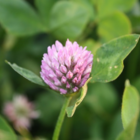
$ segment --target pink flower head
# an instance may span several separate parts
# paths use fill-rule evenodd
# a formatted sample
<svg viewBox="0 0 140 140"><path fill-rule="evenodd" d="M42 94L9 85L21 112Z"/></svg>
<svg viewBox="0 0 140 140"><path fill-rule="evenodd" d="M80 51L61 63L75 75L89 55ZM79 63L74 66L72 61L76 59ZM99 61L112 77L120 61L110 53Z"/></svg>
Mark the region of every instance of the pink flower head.
<svg viewBox="0 0 140 140"><path fill-rule="evenodd" d="M14 97L12 102L7 102L4 107L4 113L7 117L14 125L17 130L21 128L23 128L28 129L31 125L31 119L38 118L39 116L39 112L35 111L34 110L34 104L28 101L26 97L24 96L19 95Z"/></svg>
<svg viewBox="0 0 140 140"><path fill-rule="evenodd" d="M54 90L58 91L62 94L72 93L77 91L84 85L88 78L89 78L92 67L93 60L93 56L90 51L87 51L85 46L84 48L83 48L79 46L77 42L75 42L73 43L68 40L67 40L65 45L63 48L63 45L58 41L55 42L55 45L52 45L52 47L49 46L48 49L48 53L44 53L41 67L41 71L40 73L42 78L47 85L48 85Z"/></svg>

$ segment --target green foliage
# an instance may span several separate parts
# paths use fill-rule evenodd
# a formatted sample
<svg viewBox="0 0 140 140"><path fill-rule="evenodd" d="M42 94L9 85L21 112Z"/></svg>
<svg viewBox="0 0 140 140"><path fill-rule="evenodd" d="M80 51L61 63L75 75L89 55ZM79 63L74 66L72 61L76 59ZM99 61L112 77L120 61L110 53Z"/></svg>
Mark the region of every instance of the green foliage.
<svg viewBox="0 0 140 140"><path fill-rule="evenodd" d="M88 24L88 22L93 25L97 22L100 17L104 17L99 23L99 28L98 32L105 42L115 37L122 35L127 34L131 32L131 28L130 23L126 16L122 12L116 13L115 10L128 11L133 5L136 0L130 0L125 4L126 1L116 0L100 0L95 4L98 8L96 16L96 11L90 0L76 0L66 1L50 0L52 1L46 0L35 0L35 4L38 10L38 14L28 3L23 0L11 0L10 2L7 0L4 1L0 0L0 22L5 29L10 33L17 36L30 35L36 34L40 32L49 32L55 36L60 39L74 39L80 36L83 32L85 28ZM105 3L108 3L106 8Z"/></svg>
<svg viewBox="0 0 140 140"><path fill-rule="evenodd" d="M81 34L87 23L89 19L89 15L86 9L81 5L79 5L73 2L69 1L59 1L61 2L57 2L53 7L51 11L50 18L50 29L53 34L58 38L63 39L63 38L66 39L66 38L73 39L77 37Z"/></svg>
<svg viewBox="0 0 140 140"><path fill-rule="evenodd" d="M137 90L136 91L135 87L131 86L128 80L127 80L125 84L125 88L123 96L122 107L122 121L124 129L124 131L122 131L122 133L118 136L117 140L122 140L126 139L129 140L133 140L134 135L137 122L139 114L139 94Z"/></svg>
<svg viewBox="0 0 140 140"><path fill-rule="evenodd" d="M127 11L130 10L136 1L137 0L128 0L130 1L126 0L99 0L97 3L99 15L97 16L102 17L103 17L110 14L111 13L117 10L123 11Z"/></svg>
<svg viewBox="0 0 140 140"><path fill-rule="evenodd" d="M134 117L135 119L136 114L138 117L139 109L139 94L137 90L133 87L130 85L129 81L126 81L126 86L125 84L126 89L125 89L123 97L122 110L122 117L123 127L126 128L129 124Z"/></svg>
<svg viewBox="0 0 140 140"><path fill-rule="evenodd" d="M15 135L13 130L11 128L1 116L0 117L0 139L3 140L17 140L16 135Z"/></svg>
<svg viewBox="0 0 140 140"><path fill-rule="evenodd" d="M57 1L58 0L35 0L36 7L37 7L41 16L41 17L44 22L44 27L45 25L48 30L49 28L50 13L52 8Z"/></svg>
<svg viewBox="0 0 140 140"><path fill-rule="evenodd" d="M121 12L117 12L119 11L115 12L111 14L105 18L103 19L99 22L98 33L101 38L101 41L105 42L109 41L114 38L118 37L122 35L130 34L131 32L131 24L129 20L126 15Z"/></svg>
<svg viewBox="0 0 140 140"><path fill-rule="evenodd" d="M39 76L40 65L43 53L46 53L47 46L54 44L55 40L59 40L63 45L68 37L72 41L77 41L82 47L87 46L87 50L91 51L94 57L91 82L82 89L84 90L75 96L74 95L67 109L69 117L74 114L76 109L76 114L71 118L68 117L64 123L60 136L60 140L92 140L96 139L113 140L119 135L118 140L133 140L140 140L140 117L138 118L136 111L137 101L139 98L134 87L130 85L126 86L123 98L123 103L124 105L122 111L124 130L123 129L121 120L120 107L121 98L123 91L123 83L128 77L140 93L140 74L139 70L140 54L140 43L136 44L140 37L134 33L140 34L140 0L0 0L0 113L2 113L5 102L11 99L14 95L18 93L27 95L28 98L34 102L36 107L40 113L39 119L32 122L31 132L34 140L43 138L52 139L52 135L58 114L63 103L63 97L48 88L47 87ZM15 134L9 130L9 128L5 121L0 116L0 140L12 140L12 138L16 139ZM8 64L17 72L25 78L25 79L17 75L12 69L5 65L4 60L9 60ZM43 88L34 84L29 83L26 79L37 84L43 86ZM99 82L109 82L115 80L113 83L96 83ZM137 45L135 50L128 56L128 55L135 47ZM22 68L16 65L19 64L27 69ZM17 64L11 64L10 62L15 62ZM131 31L135 34L130 35ZM135 137L134 135L134 131L136 128ZM125 66L123 71L123 62ZM120 37L120 36L125 35L127 36Z"/></svg>
<svg viewBox="0 0 140 140"><path fill-rule="evenodd" d="M111 41L110 42L103 45L98 49L94 57L94 64L92 70L92 77L91 82L109 82L115 79L119 76L123 69L123 61L129 53L133 50L137 43L139 39L139 35L128 35L126 36L120 37Z"/></svg>
<svg viewBox="0 0 140 140"><path fill-rule="evenodd" d="M10 65L15 71L25 78L34 83L42 86L45 86L45 84L41 78L32 72L26 69L22 68L15 64L11 64L10 62L6 61L6 63Z"/></svg>
<svg viewBox="0 0 140 140"><path fill-rule="evenodd" d="M23 0L4 0L0 0L0 22L5 29L10 33L17 36L26 35L32 35L36 33L42 32L44 29L44 28L41 22L40 23L40 19L34 10Z"/></svg>
<svg viewBox="0 0 140 140"><path fill-rule="evenodd" d="M93 21L95 18L95 11L93 5L92 7L92 2L89 0L70 0L77 3L83 6L87 11L87 12L90 16L90 20Z"/></svg>

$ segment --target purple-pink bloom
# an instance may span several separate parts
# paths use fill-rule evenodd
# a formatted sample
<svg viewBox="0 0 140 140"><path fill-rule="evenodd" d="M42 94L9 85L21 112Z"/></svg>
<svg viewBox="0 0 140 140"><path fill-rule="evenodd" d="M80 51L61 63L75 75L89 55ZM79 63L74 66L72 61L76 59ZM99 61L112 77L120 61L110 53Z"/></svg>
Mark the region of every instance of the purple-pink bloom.
<svg viewBox="0 0 140 140"><path fill-rule="evenodd" d="M55 46L54 43L51 48L49 45L48 49L48 53L44 53L41 67L41 71L40 73L42 78L46 84L50 86L50 88L59 92L62 94L64 94L76 92L83 86L89 77L91 72L93 60L93 54L91 54L91 52L86 50L86 47L83 48L76 42L73 43L68 40L67 40L65 45L63 48L63 45L58 41L55 42Z"/></svg>
<svg viewBox="0 0 140 140"><path fill-rule="evenodd" d="M4 113L7 117L13 124L15 128L16 129L18 130L22 128L26 129L30 128L31 124L31 119L34 119L39 117L39 112L37 111L35 111L34 105L31 101L30 103L25 96L18 95L13 98L13 101L5 103L4 109Z"/></svg>

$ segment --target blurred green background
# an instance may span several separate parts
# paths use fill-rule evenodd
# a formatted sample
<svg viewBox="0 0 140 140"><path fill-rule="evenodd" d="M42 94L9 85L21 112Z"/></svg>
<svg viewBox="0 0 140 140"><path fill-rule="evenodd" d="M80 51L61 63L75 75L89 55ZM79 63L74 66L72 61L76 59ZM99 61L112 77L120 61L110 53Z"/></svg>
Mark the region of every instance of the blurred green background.
<svg viewBox="0 0 140 140"><path fill-rule="evenodd" d="M63 0L0 0L0 111L3 115L3 106L6 101L11 99L16 94L23 94L36 104L36 108L40 110L41 114L40 119L34 120L30 130L33 136L37 138L37 136L51 139L57 118L63 102L63 98L61 96L46 90L26 80L11 69L5 62L5 60L16 63L20 66L30 70L39 75L42 56L47 52L47 46L54 44L55 40L58 40L64 44L68 37L71 41L77 41L80 45L85 46L95 55L97 49L103 44L117 37L128 34L135 33L140 33L140 0ZM140 60L140 42L137 46L124 62L124 69L121 75L114 81L110 83L88 83L88 92L85 99L76 111L76 112L72 118L66 118L63 125L60 137L60 140L114 140L123 129L121 119L121 101L124 88L124 83L126 79L129 79L132 84L140 91L140 74L139 70ZM134 140L140 140L140 122L138 122L137 128Z"/></svg>

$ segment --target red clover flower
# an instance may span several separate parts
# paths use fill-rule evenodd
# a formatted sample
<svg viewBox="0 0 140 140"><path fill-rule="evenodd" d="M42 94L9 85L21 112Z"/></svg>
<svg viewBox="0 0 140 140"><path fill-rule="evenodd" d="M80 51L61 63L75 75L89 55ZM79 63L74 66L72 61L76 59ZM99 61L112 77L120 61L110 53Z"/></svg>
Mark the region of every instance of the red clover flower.
<svg viewBox="0 0 140 140"><path fill-rule="evenodd" d="M67 40L65 45L63 48L63 45L58 41L55 42L55 46L54 43L51 48L49 45L48 49L48 53L44 53L41 67L41 71L40 73L42 78L47 85L54 90L55 90L61 93L62 94L64 94L76 92L83 86L89 77L91 72L93 60L93 54L91 54L91 52L86 50L86 47L83 48L76 42L73 43L68 40Z"/></svg>
<svg viewBox="0 0 140 140"><path fill-rule="evenodd" d="M15 96L11 102L7 102L4 107L4 113L7 117L13 124L16 129L19 130L20 128L24 128L26 129L30 128L31 124L31 119L34 119L39 117L39 112L34 110L34 105L31 101L30 103L25 96L17 95L19 96Z"/></svg>

